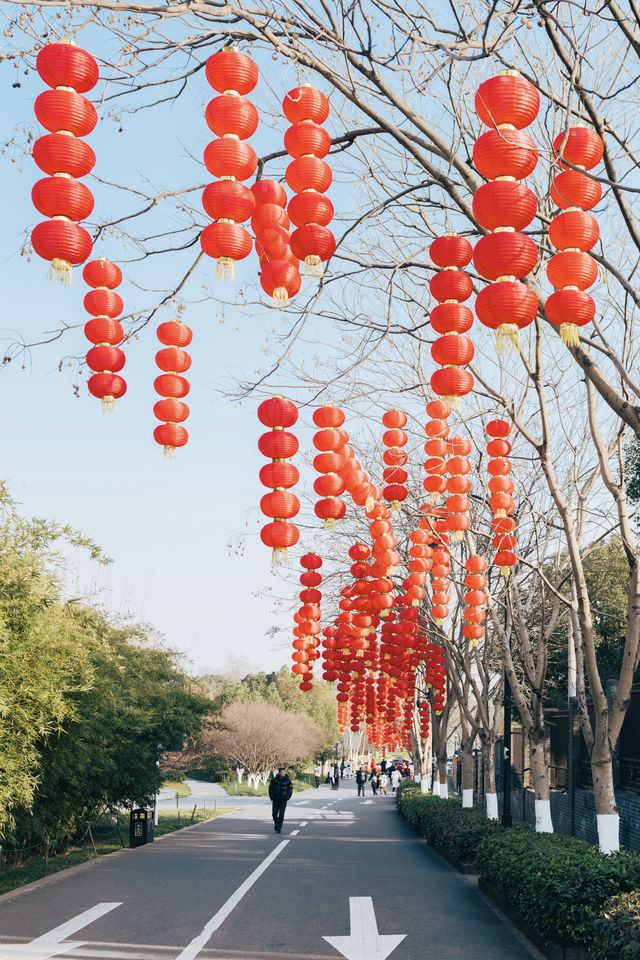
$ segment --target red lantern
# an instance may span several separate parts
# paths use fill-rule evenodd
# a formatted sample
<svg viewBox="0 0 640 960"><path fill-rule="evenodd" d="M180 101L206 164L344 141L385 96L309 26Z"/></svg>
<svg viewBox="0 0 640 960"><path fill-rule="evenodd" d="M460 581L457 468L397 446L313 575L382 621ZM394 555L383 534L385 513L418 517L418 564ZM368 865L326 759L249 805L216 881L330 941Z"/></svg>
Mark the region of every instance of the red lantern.
<svg viewBox="0 0 640 960"><path fill-rule="evenodd" d="M116 346L123 341L123 328L115 318L123 311L123 300L112 290L122 281L122 274L118 266L105 259L101 258L85 265L82 278L93 288L84 298L84 307L92 316L85 326L85 335L94 346L87 352L86 361L93 374L88 382L89 392L101 400L103 413L116 410L116 400L126 392L126 382L116 374L124 367L125 359L123 351Z"/></svg>
<svg viewBox="0 0 640 960"><path fill-rule="evenodd" d="M578 328L591 322L595 314L595 302L585 292L597 279L597 264L585 251L592 247L598 236L597 222L586 211L598 203L602 194L601 184L585 174L569 168L555 175L550 196L565 212L552 219L549 230L549 239L561 252L552 257L547 266L547 277L557 290L546 299L545 312L548 320L559 328L562 341L569 346L577 346L579 342ZM589 169L597 164L602 157L604 146L598 134L589 128L577 127L566 130L554 140L554 149L562 151L562 156L571 163Z"/></svg>
<svg viewBox="0 0 640 960"><path fill-rule="evenodd" d="M213 99L207 106L205 115L207 123L218 138L207 145L204 155L206 168L220 181L205 188L202 205L214 221L203 230L200 239L203 251L217 261L217 278L222 279L235 277L234 263L247 257L252 248L252 241L248 232L240 225L252 215L255 199L248 189L237 182L252 176L257 166L257 157L254 150L244 141L254 133L258 124L257 110L245 97L256 85L258 77L257 67L250 57L234 49L226 48L209 57L206 67L207 81L222 95Z"/></svg>
<svg viewBox="0 0 640 960"><path fill-rule="evenodd" d="M430 292L440 303L432 312L431 318L434 329L443 334L431 347L432 358L443 367L431 376L431 388L435 393L445 397L448 407L459 408L459 399L473 388L473 376L462 368L470 362L474 354L473 343L463 334L472 324L472 313L459 302L469 297L473 288L471 278L458 268L467 264L471 257L471 246L465 239L453 234L447 234L433 241L430 247L430 254L435 264L445 267L430 279ZM430 479L426 489L437 496L441 491L438 481Z"/></svg>
<svg viewBox="0 0 640 960"><path fill-rule="evenodd" d="M407 443L407 434L400 428L407 423L407 414L395 408L383 414L383 424L388 427L382 438L383 443L386 448L401 448ZM384 470L384 480L391 480L382 492L384 497L390 505L392 511L399 509L401 503L407 498L407 491L404 485L407 475L403 470L404 480L399 479L402 475L394 472L389 476L388 470Z"/></svg>
<svg viewBox="0 0 640 960"><path fill-rule="evenodd" d="M489 502L494 515L492 526L498 535L494 540L494 546L499 547L493 560L504 577L508 576L511 568L516 562L516 555L511 551L516 542L510 533L516 528L515 520L506 515L515 511L515 504L509 492L493 492ZM501 418L487 423L486 432L492 438L487 445L487 451L492 458L488 464L488 472L493 476L488 486L492 489L497 479L500 486L505 486L504 478L511 468L503 447L496 448L496 444L505 444L509 451L511 447L505 439L509 434L511 429L510 424ZM512 491L513 487L512 481L507 481L507 485ZM480 572L480 568L476 565L474 572Z"/></svg>
<svg viewBox="0 0 640 960"><path fill-rule="evenodd" d="M156 364L163 373L155 381L155 391L165 398L154 405L154 415L158 419L165 422L156 427L153 434L155 441L163 447L164 456L175 460L176 448L184 446L188 440L188 431L181 425L188 417L190 408L179 399L189 391L189 383L181 375L191 367L191 356L182 348L191 342L192 330L177 318L159 325L156 332L159 341L165 347L156 353Z"/></svg>
<svg viewBox="0 0 640 960"><path fill-rule="evenodd" d="M287 170L287 181L298 196L294 197L289 205L290 218L297 227L291 237L291 248L294 255L305 262L307 275L322 276L323 271L322 264L331 258L335 250L335 239L328 226L333 216L333 205L323 195L331 183L331 173L323 159L329 151L331 143L330 136L320 124L329 116L329 103L321 92L309 85L303 85L288 92L283 101L283 109L288 119L294 118L284 137L285 149L294 160Z"/></svg>
<svg viewBox="0 0 640 960"><path fill-rule="evenodd" d="M299 502L297 497L289 492L289 488L295 484L298 472L293 465L278 465L274 464L263 467L260 473L261 483L273 488L273 493L262 498L261 511L274 520L261 529L261 539L268 546L272 546L272 562L276 562L281 554L286 555L287 549L299 541L299 532L296 526L288 521L299 512ZM272 428L271 432L261 435L258 444L260 452L274 461L287 460L295 454L298 448L297 438L283 428L294 425L299 415L295 405L284 397L276 396L262 402L258 408L258 417L263 424Z"/></svg>
<svg viewBox="0 0 640 960"><path fill-rule="evenodd" d="M70 43L52 43L39 50L36 65L39 75L51 89L40 94L34 103L37 120L51 133L34 142L34 160L50 177L37 183L31 194L36 209L50 219L37 225L31 233L34 252L51 263L50 276L67 284L71 282L72 266L84 262L91 253L92 243L90 236L77 222L89 216L93 208L93 197L89 189L73 178L86 175L95 164L95 156L90 147L77 138L92 132L97 120L96 108L81 94L93 88L98 80L98 64L87 52ZM116 391L122 388L116 383Z"/></svg>
<svg viewBox="0 0 640 960"><path fill-rule="evenodd" d="M324 452L314 459L314 466L322 475L314 483L314 491L322 498L314 507L316 515L323 520L325 529L335 529L336 522L345 515L346 507L343 501L337 498L344 492L346 486L344 478L337 472L343 464L343 458L339 455L345 444L345 437L339 428L345 419L342 411L332 406L325 406L313 412L314 423L323 428L314 435L314 446ZM319 459L329 453L329 459ZM336 469L323 469L327 467Z"/></svg>
<svg viewBox="0 0 640 960"><path fill-rule="evenodd" d="M533 85L515 71L505 71L483 82L478 89L475 98L475 108L482 122L489 127L499 127L506 125L521 129L531 124L536 117L539 109L540 101L538 92Z"/></svg>

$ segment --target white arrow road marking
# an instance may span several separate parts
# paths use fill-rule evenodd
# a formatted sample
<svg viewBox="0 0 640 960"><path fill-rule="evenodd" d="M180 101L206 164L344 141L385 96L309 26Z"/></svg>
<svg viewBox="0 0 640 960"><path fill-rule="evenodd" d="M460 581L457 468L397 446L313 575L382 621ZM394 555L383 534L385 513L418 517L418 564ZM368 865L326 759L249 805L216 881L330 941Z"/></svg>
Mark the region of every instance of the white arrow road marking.
<svg viewBox="0 0 640 960"><path fill-rule="evenodd" d="M0 960L14 960L14 958L29 958L29 960L47 960L60 954L67 953L75 948L83 945L85 941L71 941L61 942L67 937L119 906L123 902L107 902L100 903L26 944L7 944L0 947Z"/></svg>
<svg viewBox="0 0 640 960"><path fill-rule="evenodd" d="M322 937L347 960L385 960L405 938L407 934L383 935L378 934L377 926L372 897L349 897L351 932L349 936L327 937Z"/></svg>
<svg viewBox="0 0 640 960"><path fill-rule="evenodd" d="M175 960L193 960L207 944L213 934L219 927L261 875L288 844L290 840L284 840L266 857L208 922L199 935L190 942Z"/></svg>

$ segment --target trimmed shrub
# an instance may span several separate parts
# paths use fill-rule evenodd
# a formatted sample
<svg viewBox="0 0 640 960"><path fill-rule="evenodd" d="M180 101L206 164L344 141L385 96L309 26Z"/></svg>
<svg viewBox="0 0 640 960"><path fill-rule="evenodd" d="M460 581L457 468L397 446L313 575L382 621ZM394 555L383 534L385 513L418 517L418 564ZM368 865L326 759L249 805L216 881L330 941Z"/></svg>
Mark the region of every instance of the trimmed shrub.
<svg viewBox="0 0 640 960"><path fill-rule="evenodd" d="M640 889L614 897L605 904L598 919L594 923L594 936L589 955L590 960L636 960L640 955Z"/></svg>
<svg viewBox="0 0 640 960"><path fill-rule="evenodd" d="M630 891L640 886L640 855L627 852L606 856L585 842L573 838L550 834L537 834L526 828L512 828L484 838L478 846L475 862L481 878L489 883L503 900L507 903L544 938L565 943L589 944L595 936L595 923L605 903L613 896ZM601 955L608 960L618 960L618 955Z"/></svg>
<svg viewBox="0 0 640 960"><path fill-rule="evenodd" d="M454 859L463 862L474 862L478 845L483 838L494 834L503 829L498 822L488 820L483 809L477 808L463 809L459 800L452 798L446 799L422 794L417 783L403 785L396 802L400 813L411 827L430 843Z"/></svg>

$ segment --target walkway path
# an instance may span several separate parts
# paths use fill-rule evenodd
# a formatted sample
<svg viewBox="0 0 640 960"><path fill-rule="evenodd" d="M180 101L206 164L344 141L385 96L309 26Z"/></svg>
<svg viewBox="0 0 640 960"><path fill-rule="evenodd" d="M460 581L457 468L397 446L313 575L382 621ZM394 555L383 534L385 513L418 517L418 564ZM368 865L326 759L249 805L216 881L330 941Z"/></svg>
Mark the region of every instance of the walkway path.
<svg viewBox="0 0 640 960"><path fill-rule="evenodd" d="M102 858L0 898L0 960L28 957L37 960L56 956L88 960L330 960L341 956L359 960L503 960L531 960L531 955L475 890L472 884L434 856L398 817L392 797L357 799L353 784L342 784L338 795L325 786L298 794L290 801L282 835L273 833L268 802L257 800L224 817L167 836L146 847Z"/></svg>

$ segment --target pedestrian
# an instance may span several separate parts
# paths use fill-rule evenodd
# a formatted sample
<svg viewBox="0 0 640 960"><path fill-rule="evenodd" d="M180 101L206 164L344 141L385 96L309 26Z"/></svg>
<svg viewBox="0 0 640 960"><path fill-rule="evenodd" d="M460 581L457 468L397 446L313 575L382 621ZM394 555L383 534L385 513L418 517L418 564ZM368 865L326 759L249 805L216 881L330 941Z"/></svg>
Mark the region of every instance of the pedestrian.
<svg viewBox="0 0 640 960"><path fill-rule="evenodd" d="M316 788L319 788L321 775L322 775L322 767L320 763L317 763L314 768L315 784Z"/></svg>
<svg viewBox="0 0 640 960"><path fill-rule="evenodd" d="M331 790L338 790L339 786L340 775L340 771L337 762L334 762L331 769L331 773L332 785Z"/></svg>
<svg viewBox="0 0 640 960"><path fill-rule="evenodd" d="M387 795L388 778L386 772L381 772L380 776L379 785L380 794Z"/></svg>
<svg viewBox="0 0 640 960"><path fill-rule="evenodd" d="M386 774L387 770L387 762L386 758L383 758L381 764L381 772L382 774Z"/></svg>
<svg viewBox="0 0 640 960"><path fill-rule="evenodd" d="M345 762L343 758L340 765L340 779L344 779L345 767Z"/></svg>
<svg viewBox="0 0 640 960"><path fill-rule="evenodd" d="M402 778L400 772L394 767L390 777L392 789L392 793L396 794L395 793L396 789Z"/></svg>
<svg viewBox="0 0 640 960"><path fill-rule="evenodd" d="M287 802L291 798L293 791L292 780L288 777L286 766L280 766L277 775L273 777L269 785L269 796L272 801L272 815L274 823L274 830L280 834L282 828Z"/></svg>
<svg viewBox="0 0 640 960"><path fill-rule="evenodd" d="M356 774L356 781L358 789L358 797L362 796L363 798L365 795L365 788L367 780L367 774L365 766L361 766L358 770Z"/></svg>
<svg viewBox="0 0 640 960"><path fill-rule="evenodd" d="M371 773L369 778L371 785L372 791L374 796L377 796L379 785L380 780L380 776L376 768Z"/></svg>

